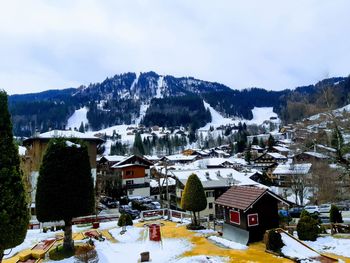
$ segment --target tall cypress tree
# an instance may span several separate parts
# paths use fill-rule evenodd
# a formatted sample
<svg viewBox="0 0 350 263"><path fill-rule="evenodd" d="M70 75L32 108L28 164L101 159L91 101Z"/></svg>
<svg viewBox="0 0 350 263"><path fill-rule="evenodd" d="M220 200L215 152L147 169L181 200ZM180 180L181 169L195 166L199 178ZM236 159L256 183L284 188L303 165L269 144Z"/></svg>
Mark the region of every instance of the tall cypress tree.
<svg viewBox="0 0 350 263"><path fill-rule="evenodd" d="M64 220L65 224L64 237L64 241L63 245L66 250L70 250L74 248L74 244L72 238L72 219L75 217L84 216L92 214L94 210L94 193L93 180L91 174L91 170L87 148L85 145L78 144L73 144L65 139L60 138L51 140L44 156L42 164L40 168L37 186L36 197L36 203L37 217L40 222L44 222Z"/></svg>
<svg viewBox="0 0 350 263"><path fill-rule="evenodd" d="M18 150L14 143L13 139L12 126L8 109L8 104L7 95L4 91L0 91L0 262L1 262L4 254L4 250L17 246L23 242L27 231L29 220L29 212L26 200L26 194L21 170L20 169L20 162L18 154Z"/></svg>
<svg viewBox="0 0 350 263"><path fill-rule="evenodd" d="M137 132L135 135L135 137L133 147L133 154L140 155L145 155L145 152L142 140L140 133Z"/></svg>
<svg viewBox="0 0 350 263"><path fill-rule="evenodd" d="M205 209L207 205L207 201L205 193L203 186L201 182L196 174L191 174L188 179L185 186L183 194L181 200L181 208L185 210L193 212L192 225L197 226L200 224L197 220L196 212L199 212Z"/></svg>

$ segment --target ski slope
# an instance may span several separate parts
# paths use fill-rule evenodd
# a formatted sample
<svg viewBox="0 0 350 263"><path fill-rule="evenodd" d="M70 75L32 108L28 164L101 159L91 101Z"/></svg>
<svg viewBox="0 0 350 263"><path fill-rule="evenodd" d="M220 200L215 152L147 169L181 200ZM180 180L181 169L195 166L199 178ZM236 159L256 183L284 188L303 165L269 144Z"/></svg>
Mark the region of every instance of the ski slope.
<svg viewBox="0 0 350 263"><path fill-rule="evenodd" d="M74 128L80 129L79 128L80 126L83 121L83 125L88 124L87 113L88 110L86 106L75 111L69 118L66 125L67 129L71 129L74 130Z"/></svg>

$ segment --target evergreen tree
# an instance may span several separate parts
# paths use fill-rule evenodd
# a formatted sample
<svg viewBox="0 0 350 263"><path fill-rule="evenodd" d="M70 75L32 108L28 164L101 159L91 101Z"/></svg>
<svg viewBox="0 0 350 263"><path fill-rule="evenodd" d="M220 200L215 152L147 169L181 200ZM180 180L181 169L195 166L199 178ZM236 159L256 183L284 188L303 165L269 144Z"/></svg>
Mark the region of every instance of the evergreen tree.
<svg viewBox="0 0 350 263"><path fill-rule="evenodd" d="M140 133L137 132L135 135L133 147L133 154L140 155L145 155L145 152Z"/></svg>
<svg viewBox="0 0 350 263"><path fill-rule="evenodd" d="M1 262L4 254L4 250L15 247L23 242L26 235L29 219L29 211L27 207L25 189L20 168L20 160L18 154L18 150L14 143L13 139L12 126L8 109L8 104L7 95L4 91L0 91L0 262Z"/></svg>
<svg viewBox="0 0 350 263"><path fill-rule="evenodd" d="M63 245L66 250L70 250L74 248L74 244L72 238L72 218L76 217L89 215L93 213L94 209L94 190L88 153L86 145L73 144L62 138L51 140L43 158L42 164L40 168L37 186L36 201L37 217L40 222L44 222L64 220L65 224L64 237L64 241Z"/></svg>
<svg viewBox="0 0 350 263"><path fill-rule="evenodd" d="M261 137L259 141L259 146L264 149L265 148L265 144L263 139Z"/></svg>
<svg viewBox="0 0 350 263"><path fill-rule="evenodd" d="M78 131L84 133L85 133L85 128L83 123L82 121Z"/></svg>
<svg viewBox="0 0 350 263"><path fill-rule="evenodd" d="M188 179L186 184L184 190L181 200L181 205L182 209L189 211L194 214L193 215L192 220L192 224L193 226L197 226L200 224L197 220L196 212L199 212L205 209L207 205L207 201L205 193L203 186L201 182L196 174L191 174Z"/></svg>
<svg viewBox="0 0 350 263"><path fill-rule="evenodd" d="M252 141L252 145L259 145L259 142L257 137L255 136L254 136Z"/></svg>
<svg viewBox="0 0 350 263"><path fill-rule="evenodd" d="M272 150L273 146L275 146L275 141L274 137L270 134L269 138L268 139L267 146L268 144L268 150Z"/></svg>
<svg viewBox="0 0 350 263"><path fill-rule="evenodd" d="M251 159L252 157L250 149L247 149L247 150L245 154L245 160L250 166L251 162Z"/></svg>

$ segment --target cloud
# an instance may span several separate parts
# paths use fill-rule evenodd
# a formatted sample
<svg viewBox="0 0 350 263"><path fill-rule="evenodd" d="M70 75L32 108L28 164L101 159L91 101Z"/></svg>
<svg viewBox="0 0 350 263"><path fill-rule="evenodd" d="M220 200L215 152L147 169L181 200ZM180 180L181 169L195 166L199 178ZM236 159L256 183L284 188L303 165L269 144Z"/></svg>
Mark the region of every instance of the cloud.
<svg viewBox="0 0 350 263"><path fill-rule="evenodd" d="M128 1L98 0L58 1L32 0L24 1L1 1L0 20L0 87L12 94L44 90L54 88L64 88L101 81L108 76L129 71L146 71L153 70L161 74L170 74L178 76L192 76L205 80L221 82L231 87L240 89L253 86L276 90L314 83L323 78L333 76L348 76L350 56L348 50L350 39L347 33L350 18L347 13L350 4L347 0L319 1L314 0L266 1L192 1L180 0Z"/></svg>

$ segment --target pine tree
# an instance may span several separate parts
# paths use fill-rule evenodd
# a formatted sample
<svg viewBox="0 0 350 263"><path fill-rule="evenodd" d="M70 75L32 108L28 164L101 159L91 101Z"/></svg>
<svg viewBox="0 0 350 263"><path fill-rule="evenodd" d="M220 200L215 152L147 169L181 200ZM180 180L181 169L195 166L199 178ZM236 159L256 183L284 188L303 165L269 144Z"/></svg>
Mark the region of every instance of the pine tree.
<svg viewBox="0 0 350 263"><path fill-rule="evenodd" d="M82 121L78 131L82 133L85 133L85 128L83 123Z"/></svg>
<svg viewBox="0 0 350 263"><path fill-rule="evenodd" d="M205 209L207 205L207 201L205 193L203 186L201 182L196 174L191 174L188 179L186 184L184 190L181 200L181 205L182 209L193 212L192 223L193 226L198 226L199 224L197 220L196 212L199 212Z"/></svg>
<svg viewBox="0 0 350 263"><path fill-rule="evenodd" d="M258 145L259 143L258 138L255 136L254 136L252 141L252 145Z"/></svg>
<svg viewBox="0 0 350 263"><path fill-rule="evenodd" d="M89 215L93 213L95 204L94 197L94 193L93 180L91 174L91 170L87 148L85 144L74 144L62 138L51 140L44 156L42 164L40 168L37 186L36 199L36 203L37 217L40 222L44 222L64 220L65 224L64 237L64 241L63 245L66 250L70 250L74 248L74 244L72 238L72 218L76 217Z"/></svg>
<svg viewBox="0 0 350 263"><path fill-rule="evenodd" d="M0 91L0 262L1 262L4 254L4 250L15 247L23 242L26 235L29 219L29 212L26 200L26 194L21 171L20 168L20 160L18 154L18 150L14 143L13 139L12 126L8 109L8 104L7 95L4 91Z"/></svg>
<svg viewBox="0 0 350 263"><path fill-rule="evenodd" d="M272 150L273 146L275 146L275 141L274 137L270 134L269 138L268 139L267 146L268 144L268 150Z"/></svg>
<svg viewBox="0 0 350 263"><path fill-rule="evenodd" d="M135 135L133 147L133 154L140 155L145 155L145 152L140 133L137 132Z"/></svg>

